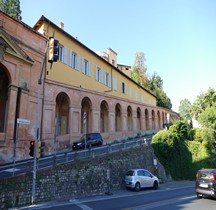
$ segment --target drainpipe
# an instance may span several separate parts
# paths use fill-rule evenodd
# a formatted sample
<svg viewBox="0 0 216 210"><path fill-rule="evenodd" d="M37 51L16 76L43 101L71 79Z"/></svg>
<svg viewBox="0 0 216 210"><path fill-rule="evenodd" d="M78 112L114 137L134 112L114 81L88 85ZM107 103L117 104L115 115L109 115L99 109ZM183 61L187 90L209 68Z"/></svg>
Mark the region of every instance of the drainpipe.
<svg viewBox="0 0 216 210"><path fill-rule="evenodd" d="M14 131L13 136L14 142L15 144L17 129L17 118L19 118L20 104L21 99L20 101L21 97L21 89L22 88L18 87L17 92L16 107L15 112L14 127Z"/></svg>

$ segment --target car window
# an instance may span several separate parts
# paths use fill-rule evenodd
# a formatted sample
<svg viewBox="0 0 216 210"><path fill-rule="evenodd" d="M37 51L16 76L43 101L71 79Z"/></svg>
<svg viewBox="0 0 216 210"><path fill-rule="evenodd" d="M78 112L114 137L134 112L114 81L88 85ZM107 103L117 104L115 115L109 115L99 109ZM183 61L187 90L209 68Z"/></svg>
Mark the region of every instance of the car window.
<svg viewBox="0 0 216 210"><path fill-rule="evenodd" d="M140 176L144 176L144 171L143 170L139 170L138 172L137 170L137 175Z"/></svg>
<svg viewBox="0 0 216 210"><path fill-rule="evenodd" d="M151 177L151 175L148 171L144 171L145 176L150 177Z"/></svg>
<svg viewBox="0 0 216 210"><path fill-rule="evenodd" d="M199 173L199 179L210 179L210 173L206 171L205 172L203 171Z"/></svg>
<svg viewBox="0 0 216 210"><path fill-rule="evenodd" d="M126 175L127 176L134 176L134 171L131 170L127 172Z"/></svg>

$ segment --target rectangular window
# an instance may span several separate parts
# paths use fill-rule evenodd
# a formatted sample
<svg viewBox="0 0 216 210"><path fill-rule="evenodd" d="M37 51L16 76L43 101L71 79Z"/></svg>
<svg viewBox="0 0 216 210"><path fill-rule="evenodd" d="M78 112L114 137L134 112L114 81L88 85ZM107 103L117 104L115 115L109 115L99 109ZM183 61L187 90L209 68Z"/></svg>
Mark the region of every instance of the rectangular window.
<svg viewBox="0 0 216 210"><path fill-rule="evenodd" d="M124 82L122 82L122 93L126 93L126 86Z"/></svg>
<svg viewBox="0 0 216 210"><path fill-rule="evenodd" d="M131 86L129 90L130 92L130 98L132 98L132 90Z"/></svg>
<svg viewBox="0 0 216 210"><path fill-rule="evenodd" d="M113 89L116 90L117 90L117 78L113 78Z"/></svg>
<svg viewBox="0 0 216 210"><path fill-rule="evenodd" d="M142 103L144 103L144 96L142 94Z"/></svg>
<svg viewBox="0 0 216 210"><path fill-rule="evenodd" d="M68 48L62 45L59 45L59 61L64 63L67 64L67 52L68 50L66 49Z"/></svg>
<svg viewBox="0 0 216 210"><path fill-rule="evenodd" d="M136 90L136 101L138 101L138 92Z"/></svg>
<svg viewBox="0 0 216 210"><path fill-rule="evenodd" d="M77 70L81 69L80 68L80 56L74 52L72 51L70 51L70 57L69 66Z"/></svg>
<svg viewBox="0 0 216 210"><path fill-rule="evenodd" d="M96 66L95 71L95 79L100 82L102 81L102 70L100 68Z"/></svg>
<svg viewBox="0 0 216 210"><path fill-rule="evenodd" d="M104 83L106 86L110 86L110 77L109 73L105 72L104 73Z"/></svg>
<svg viewBox="0 0 216 210"><path fill-rule="evenodd" d="M63 62L63 54L64 56L63 51L63 46L61 46L63 45L59 46L59 61L62 62Z"/></svg>
<svg viewBox="0 0 216 210"><path fill-rule="evenodd" d="M91 76L91 72L90 63L89 61L83 58L82 61L82 73L88 76Z"/></svg>

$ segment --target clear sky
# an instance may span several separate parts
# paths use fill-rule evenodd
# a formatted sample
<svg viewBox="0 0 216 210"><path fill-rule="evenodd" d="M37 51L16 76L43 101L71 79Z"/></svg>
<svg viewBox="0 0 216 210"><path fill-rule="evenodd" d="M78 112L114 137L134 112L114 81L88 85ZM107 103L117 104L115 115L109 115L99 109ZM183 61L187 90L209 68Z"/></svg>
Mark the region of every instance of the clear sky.
<svg viewBox="0 0 216 210"><path fill-rule="evenodd" d="M177 111L181 100L186 98L192 103L202 93L207 91L209 87L216 89L216 0L110 0L106 1L96 0L20 0L22 14L22 21L33 27L37 20L43 15L49 19L57 25L62 21L65 25L65 30L74 37L78 37L79 41L94 51L105 50L110 47L118 54L118 63L133 66L134 62L134 57L136 52L144 52L146 60L147 72L150 76L156 73L163 79L163 88L173 105L173 110Z"/></svg>

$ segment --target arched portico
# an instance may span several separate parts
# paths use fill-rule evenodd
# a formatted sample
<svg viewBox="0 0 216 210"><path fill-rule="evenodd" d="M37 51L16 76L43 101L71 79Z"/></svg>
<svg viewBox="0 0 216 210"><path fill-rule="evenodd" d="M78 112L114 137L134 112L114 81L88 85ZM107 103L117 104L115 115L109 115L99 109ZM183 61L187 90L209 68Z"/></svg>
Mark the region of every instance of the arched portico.
<svg viewBox="0 0 216 210"><path fill-rule="evenodd" d="M84 97L81 102L81 133L86 133L84 132L88 133L92 131L92 103L90 99L88 98L90 97ZM85 119L84 121L84 116L85 114L86 122ZM86 123L86 124L85 126L85 121Z"/></svg>
<svg viewBox="0 0 216 210"><path fill-rule="evenodd" d="M6 122L7 117L6 116L8 112L8 96L9 88L8 90L9 84L9 78L7 74L6 73L6 69L1 63L0 65L0 111L0 133L4 133L6 128L6 126L7 120Z"/></svg>
<svg viewBox="0 0 216 210"><path fill-rule="evenodd" d="M69 99L67 94L62 92L58 94L56 98L56 132L57 135L62 135L69 134Z"/></svg>

